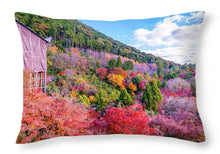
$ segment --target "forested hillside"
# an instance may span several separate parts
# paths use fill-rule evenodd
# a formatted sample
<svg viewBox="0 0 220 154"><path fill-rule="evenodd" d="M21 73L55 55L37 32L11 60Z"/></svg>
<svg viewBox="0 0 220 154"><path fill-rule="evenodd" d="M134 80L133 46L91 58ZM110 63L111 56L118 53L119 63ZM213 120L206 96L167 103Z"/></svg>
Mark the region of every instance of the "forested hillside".
<svg viewBox="0 0 220 154"><path fill-rule="evenodd" d="M17 143L22 143L33 142L59 136L93 135L118 134L136 134L166 136L189 140L197 142L201 142L205 140L203 129L196 105L195 65L180 65L141 52L134 48L114 40L75 20L58 20L29 14L17 13L15 18L44 38L52 35L52 44L47 50L47 61L46 92L42 94L42 88L32 90L27 86L24 89L24 107L22 123L22 128L17 139ZM24 70L24 85L28 85L33 81L30 70Z"/></svg>
<svg viewBox="0 0 220 154"><path fill-rule="evenodd" d="M171 67L177 65L173 62L165 60L159 57L156 57L151 54L146 54L131 46L124 44L109 37L80 22L77 20L52 19L50 18L29 14L17 12L15 15L16 20L20 21L22 23L44 38L51 36L52 38L52 43L58 47L63 53L68 48L74 47L79 48L89 49L100 52L101 51L114 54L123 56L134 60L141 63L155 63L162 62L165 68ZM165 64L169 62L169 65Z"/></svg>

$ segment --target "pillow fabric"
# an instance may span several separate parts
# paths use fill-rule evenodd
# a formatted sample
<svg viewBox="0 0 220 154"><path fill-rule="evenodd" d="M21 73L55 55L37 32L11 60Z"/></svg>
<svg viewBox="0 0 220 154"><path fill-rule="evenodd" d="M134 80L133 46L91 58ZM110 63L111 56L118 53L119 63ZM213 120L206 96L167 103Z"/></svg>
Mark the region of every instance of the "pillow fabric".
<svg viewBox="0 0 220 154"><path fill-rule="evenodd" d="M23 111L21 127L16 143L29 143L61 136L128 134L151 135L172 137L197 142L205 141L203 126L196 106L196 45L200 27L203 21L204 11L197 11L188 13L157 18L113 21L78 20L56 19L18 12L14 14L21 37L23 48Z"/></svg>

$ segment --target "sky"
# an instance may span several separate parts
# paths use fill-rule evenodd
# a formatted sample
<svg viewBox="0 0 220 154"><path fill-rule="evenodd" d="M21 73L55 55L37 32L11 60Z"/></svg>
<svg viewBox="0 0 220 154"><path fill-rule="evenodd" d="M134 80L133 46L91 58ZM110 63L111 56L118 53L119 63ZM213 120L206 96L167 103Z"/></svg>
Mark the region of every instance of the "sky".
<svg viewBox="0 0 220 154"><path fill-rule="evenodd" d="M126 44L134 47L142 51L142 52L151 53L156 56L182 64L187 63L196 63L196 49L197 39L199 32L200 26L203 20L204 16L204 11L197 11L183 14L174 15L163 17L158 18L140 19L129 20L109 21L83 20L78 20L83 23L104 34L114 39Z"/></svg>

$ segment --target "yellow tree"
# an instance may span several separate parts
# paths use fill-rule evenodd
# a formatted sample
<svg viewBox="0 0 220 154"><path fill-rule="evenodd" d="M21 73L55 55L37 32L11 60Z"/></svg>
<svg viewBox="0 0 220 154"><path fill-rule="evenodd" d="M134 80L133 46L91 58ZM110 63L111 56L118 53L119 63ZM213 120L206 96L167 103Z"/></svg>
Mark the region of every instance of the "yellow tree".
<svg viewBox="0 0 220 154"><path fill-rule="evenodd" d="M130 90L132 95L135 96L134 92L137 90L137 86L135 85L131 82L130 82L128 86L128 87Z"/></svg>
<svg viewBox="0 0 220 154"><path fill-rule="evenodd" d="M109 74L107 77L109 82L115 87L117 87L117 85L120 89L124 87L122 83L122 82L124 79L125 78L121 75L115 74Z"/></svg>

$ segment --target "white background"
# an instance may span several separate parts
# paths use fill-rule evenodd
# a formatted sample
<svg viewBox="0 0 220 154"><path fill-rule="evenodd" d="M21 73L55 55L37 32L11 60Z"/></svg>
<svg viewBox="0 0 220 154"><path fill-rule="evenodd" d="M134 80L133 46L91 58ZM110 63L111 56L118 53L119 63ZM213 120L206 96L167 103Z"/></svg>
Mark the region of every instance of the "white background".
<svg viewBox="0 0 220 154"><path fill-rule="evenodd" d="M220 51L219 49L220 41L219 37L220 33L220 10L218 0L135 0L131 1L107 0L109 1L101 0L76 0L69 1L63 0L54 0L50 1L42 0L13 0L0 1L0 82L0 149L0 153L6 154L47 153L53 154L60 153L124 153L130 154L133 153L183 153L187 154L196 153L220 153L220 122L219 79L220 75L219 73ZM199 144L172 138L160 137L138 136L93 136L57 138L30 144L22 145L14 144L19 131L22 113L22 67L23 63L22 58L22 49L20 37L14 19L14 12L18 11L31 13L56 18L67 18L72 19L76 18L87 19L101 19L106 20L129 19L139 18L158 17L194 11L201 10L206 11L206 14L199 41L199 47L197 53L197 71L198 105L200 113L205 129L206 137L207 141Z"/></svg>

